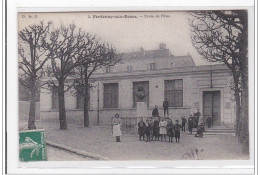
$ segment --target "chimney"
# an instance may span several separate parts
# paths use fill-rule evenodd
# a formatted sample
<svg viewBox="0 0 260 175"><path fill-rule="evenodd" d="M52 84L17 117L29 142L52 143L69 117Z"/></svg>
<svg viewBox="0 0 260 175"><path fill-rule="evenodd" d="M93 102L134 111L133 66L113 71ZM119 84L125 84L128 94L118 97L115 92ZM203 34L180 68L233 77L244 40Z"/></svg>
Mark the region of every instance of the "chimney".
<svg viewBox="0 0 260 175"><path fill-rule="evenodd" d="M166 48L166 44L164 43L160 43L159 46L160 51L161 50L165 50Z"/></svg>

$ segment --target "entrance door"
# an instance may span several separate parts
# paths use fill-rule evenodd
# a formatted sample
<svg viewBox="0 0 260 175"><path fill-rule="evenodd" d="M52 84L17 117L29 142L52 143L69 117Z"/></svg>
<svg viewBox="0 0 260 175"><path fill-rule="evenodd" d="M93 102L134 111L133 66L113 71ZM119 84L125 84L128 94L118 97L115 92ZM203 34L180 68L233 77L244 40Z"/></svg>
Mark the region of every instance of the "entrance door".
<svg viewBox="0 0 260 175"><path fill-rule="evenodd" d="M211 116L213 121L212 121L214 126L217 126L221 124L221 122L220 117L221 119L220 112L220 91L204 91L203 94L203 115L206 121L207 117Z"/></svg>

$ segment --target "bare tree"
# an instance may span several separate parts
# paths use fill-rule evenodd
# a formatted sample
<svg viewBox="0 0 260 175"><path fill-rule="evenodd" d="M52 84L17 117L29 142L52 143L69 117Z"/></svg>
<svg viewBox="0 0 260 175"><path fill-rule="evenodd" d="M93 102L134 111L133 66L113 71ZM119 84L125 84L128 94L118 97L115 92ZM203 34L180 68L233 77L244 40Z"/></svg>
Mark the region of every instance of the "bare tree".
<svg viewBox="0 0 260 175"><path fill-rule="evenodd" d="M48 50L51 63L51 72L50 70L48 85L56 89L57 89L59 105L59 111L60 129L65 130L67 129L67 125L65 105L65 93L74 85L69 82L67 78L71 76L75 73L75 68L81 64L81 58L84 54L85 48L87 44L84 39L85 35L85 32L82 32L81 29L77 29L75 25L71 24L67 26L61 24L59 28L54 29L50 34L50 38L44 42L45 49Z"/></svg>
<svg viewBox="0 0 260 175"><path fill-rule="evenodd" d="M193 45L197 50L203 57L205 59L211 62L220 62L225 64L232 72L234 85L233 88L235 97L236 105L236 132L240 141L243 142L243 152L248 153L249 148L248 143L249 145L248 122L248 53L248 28L247 11L239 10L235 10L231 11L198 11L190 12L190 18L191 36Z"/></svg>
<svg viewBox="0 0 260 175"><path fill-rule="evenodd" d="M18 62L19 68L19 80L21 84L25 87L29 89L30 93L30 106L28 124L28 130L36 129L35 122L36 97L37 90L39 90L39 84L40 86L39 79L44 75L43 67L49 57L47 51L43 49L42 43L46 39L51 23L50 21L46 26L42 20L39 24L29 25L31 26L26 27L20 31L19 30L18 36L19 41L18 45L19 63Z"/></svg>
<svg viewBox="0 0 260 175"><path fill-rule="evenodd" d="M75 75L76 75L74 84L77 91L79 93L84 97L84 127L88 127L89 125L89 114L88 110L89 100L89 93L90 89L92 86L89 81L90 78L93 73L99 68L103 66L113 66L120 61L120 56L116 52L115 48L113 47L109 44L101 43L97 42L97 41L93 35L93 37L88 34L85 38L87 45L86 45L84 54L81 58L81 64L80 66L76 68Z"/></svg>

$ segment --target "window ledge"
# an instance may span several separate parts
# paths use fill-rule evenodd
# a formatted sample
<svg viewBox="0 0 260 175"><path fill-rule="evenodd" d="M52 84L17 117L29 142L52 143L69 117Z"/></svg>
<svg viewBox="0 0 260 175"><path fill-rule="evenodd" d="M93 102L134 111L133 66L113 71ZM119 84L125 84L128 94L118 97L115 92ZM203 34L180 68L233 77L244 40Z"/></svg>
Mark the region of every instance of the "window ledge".
<svg viewBox="0 0 260 175"><path fill-rule="evenodd" d="M102 110L119 110L121 108L101 108L103 109L99 109Z"/></svg>
<svg viewBox="0 0 260 175"><path fill-rule="evenodd" d="M168 107L168 109L188 109L192 108L188 106L185 106L181 107ZM165 108L161 107L156 107L160 110L163 110ZM147 109L154 109L154 107L150 107Z"/></svg>
<svg viewBox="0 0 260 175"><path fill-rule="evenodd" d="M138 108L103 108L99 109L99 111L114 110L135 110ZM183 107L169 107L169 109L189 109L192 107L185 106ZM40 111L43 112L59 112L59 109L51 109L47 111ZM84 111L84 109L66 109L66 111ZM148 107L147 110L152 110L155 108L153 107ZM88 111L97 111L97 109L88 109ZM163 110L163 107L158 107L158 110Z"/></svg>
<svg viewBox="0 0 260 175"><path fill-rule="evenodd" d="M59 108L55 109L54 110L53 108L48 111L50 112L58 112L59 110Z"/></svg>
<svg viewBox="0 0 260 175"><path fill-rule="evenodd" d="M190 109L190 107L186 107L185 106L181 107L169 107L169 109Z"/></svg>

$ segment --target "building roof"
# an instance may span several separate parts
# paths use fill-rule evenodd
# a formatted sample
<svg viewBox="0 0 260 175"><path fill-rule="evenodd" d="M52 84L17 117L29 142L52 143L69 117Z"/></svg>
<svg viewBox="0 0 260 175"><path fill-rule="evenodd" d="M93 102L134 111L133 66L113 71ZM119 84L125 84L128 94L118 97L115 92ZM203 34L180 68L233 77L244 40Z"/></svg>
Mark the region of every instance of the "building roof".
<svg viewBox="0 0 260 175"><path fill-rule="evenodd" d="M186 55L188 56L181 56L173 57L172 63L175 64L172 66L178 68L185 67L194 67L196 66L193 59L190 55Z"/></svg>
<svg viewBox="0 0 260 175"><path fill-rule="evenodd" d="M165 59L170 58L172 62L172 67L194 67L196 66L191 55L181 56L176 56L172 55L169 49L167 49L165 44L161 43L159 46L159 49L151 50L145 50L141 47L139 51L138 51L123 53L122 60L134 60L153 59Z"/></svg>
<svg viewBox="0 0 260 175"><path fill-rule="evenodd" d="M170 53L169 49L159 49L157 50L148 50L146 51L142 50L133 52L123 53L123 55L122 59L134 59L151 58L167 58L173 55L170 54Z"/></svg>

